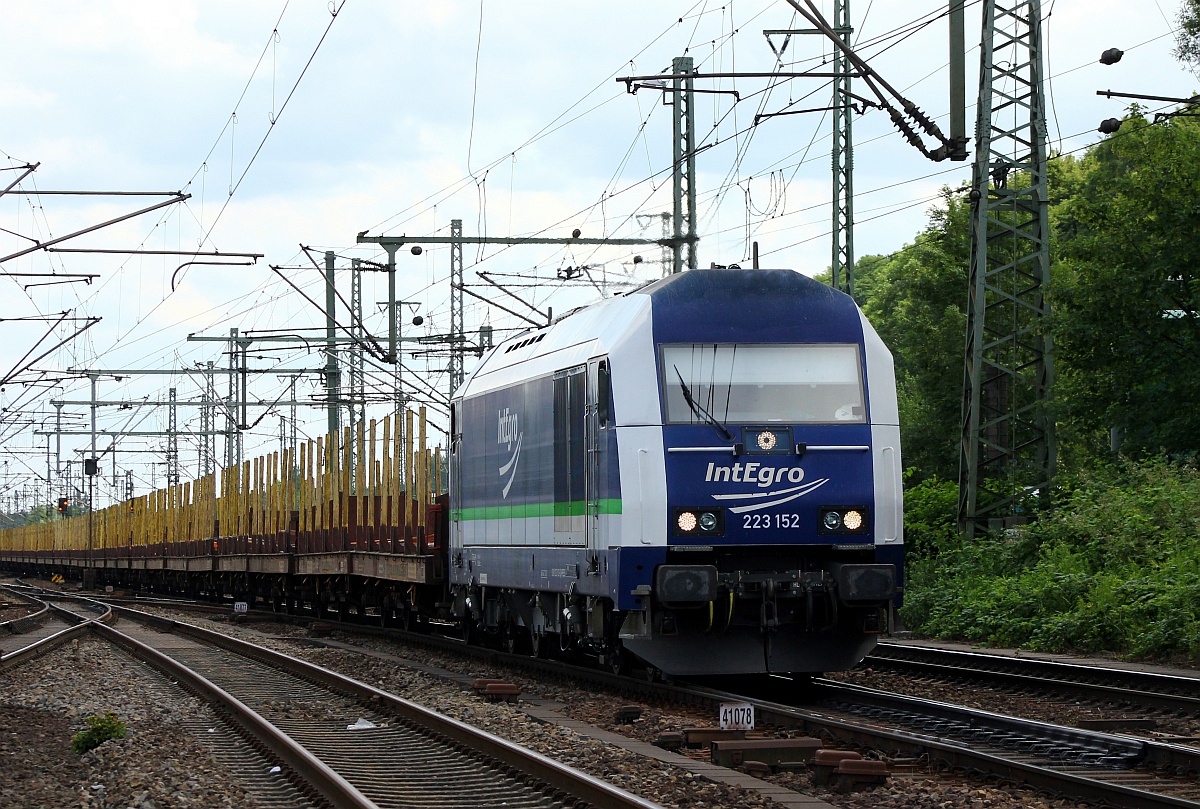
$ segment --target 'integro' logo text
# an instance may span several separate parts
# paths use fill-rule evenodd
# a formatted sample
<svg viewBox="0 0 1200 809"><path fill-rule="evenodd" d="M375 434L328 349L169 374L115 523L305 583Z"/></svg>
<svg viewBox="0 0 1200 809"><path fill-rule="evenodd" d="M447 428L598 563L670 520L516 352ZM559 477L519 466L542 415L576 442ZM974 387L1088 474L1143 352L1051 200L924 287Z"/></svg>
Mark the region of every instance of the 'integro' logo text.
<svg viewBox="0 0 1200 809"><path fill-rule="evenodd" d="M705 482L755 482L759 487L764 488L781 483L786 478L789 483L800 483L804 477L804 470L799 467L771 467L756 462L736 463L731 466L719 466L709 462L705 478Z"/></svg>
<svg viewBox="0 0 1200 809"><path fill-rule="evenodd" d="M830 479L824 478L804 483L804 470L799 467L774 467L751 461L744 463L738 462L730 466L720 466L710 462L705 473L705 482L754 483L759 489L772 490L744 493L720 494L711 495L717 501L741 501L743 505L731 505L729 512L736 514L759 510L780 505L803 496L825 484ZM770 489L785 482L792 484L799 484L780 489Z"/></svg>
<svg viewBox="0 0 1200 809"><path fill-rule="evenodd" d="M518 415L507 407L502 411L498 411L498 424L497 441L498 445L504 445L512 454L506 463L499 467L498 472L501 479L507 478L502 490L502 495L505 499L513 483L517 469L523 435L519 428Z"/></svg>

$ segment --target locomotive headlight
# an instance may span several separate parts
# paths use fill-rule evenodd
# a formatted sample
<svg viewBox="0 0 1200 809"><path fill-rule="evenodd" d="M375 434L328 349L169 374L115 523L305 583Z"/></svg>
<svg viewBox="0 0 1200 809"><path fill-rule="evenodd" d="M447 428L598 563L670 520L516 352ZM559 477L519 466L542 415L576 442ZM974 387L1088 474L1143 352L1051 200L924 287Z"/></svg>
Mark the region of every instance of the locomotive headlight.
<svg viewBox="0 0 1200 809"><path fill-rule="evenodd" d="M725 525L723 510L716 508L695 508L683 507L673 509L673 534L677 537L718 537L724 535Z"/></svg>
<svg viewBox="0 0 1200 809"><path fill-rule="evenodd" d="M865 535L870 533L869 514L865 505L824 507L818 509L818 532L824 534L846 534Z"/></svg>
<svg viewBox="0 0 1200 809"><path fill-rule="evenodd" d="M698 524L698 520L696 514L690 511L680 511L676 521L678 529L684 533L689 533L694 532Z"/></svg>

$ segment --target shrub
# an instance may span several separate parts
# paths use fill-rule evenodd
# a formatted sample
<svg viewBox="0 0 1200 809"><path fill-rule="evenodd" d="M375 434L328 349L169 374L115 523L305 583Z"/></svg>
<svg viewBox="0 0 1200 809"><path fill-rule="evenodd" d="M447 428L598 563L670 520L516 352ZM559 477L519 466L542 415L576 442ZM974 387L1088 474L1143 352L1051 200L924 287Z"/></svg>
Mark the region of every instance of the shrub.
<svg viewBox="0 0 1200 809"><path fill-rule="evenodd" d="M76 752L80 754L84 753L99 746L110 739L126 737L126 727L124 723L118 720L117 715L111 711L101 715L93 715L88 717L86 721L88 728L75 735L72 742Z"/></svg>
<svg viewBox="0 0 1200 809"><path fill-rule="evenodd" d="M906 556L910 562L935 556L957 546L959 537L957 526L958 489L956 483L932 477L907 488L904 493L904 512ZM905 473L905 483L910 483L916 471L911 469Z"/></svg>
<svg viewBox="0 0 1200 809"><path fill-rule="evenodd" d="M1192 465L1158 458L1135 463L1127 461L1078 475L1064 486L1057 511L1039 513L1039 519L1022 530L979 536L968 546L939 533L935 541L924 542L908 568L902 617L908 626L927 635L1051 651L1109 652L1147 658L1200 657L1200 472ZM918 540L933 537L927 519L917 520ZM921 508L930 501L917 496L915 503Z"/></svg>

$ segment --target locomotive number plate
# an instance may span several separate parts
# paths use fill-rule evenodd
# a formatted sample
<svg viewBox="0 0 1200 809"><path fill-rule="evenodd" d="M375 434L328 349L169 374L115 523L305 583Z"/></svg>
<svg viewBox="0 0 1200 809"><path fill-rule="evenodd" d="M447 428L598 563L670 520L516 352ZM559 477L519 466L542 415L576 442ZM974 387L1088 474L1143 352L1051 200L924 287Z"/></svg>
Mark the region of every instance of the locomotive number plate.
<svg viewBox="0 0 1200 809"><path fill-rule="evenodd" d="M799 529L802 523L798 514L788 514L742 514L743 529Z"/></svg>
<svg viewBox="0 0 1200 809"><path fill-rule="evenodd" d="M748 703L721 703L719 713L720 729L754 730L754 706Z"/></svg>

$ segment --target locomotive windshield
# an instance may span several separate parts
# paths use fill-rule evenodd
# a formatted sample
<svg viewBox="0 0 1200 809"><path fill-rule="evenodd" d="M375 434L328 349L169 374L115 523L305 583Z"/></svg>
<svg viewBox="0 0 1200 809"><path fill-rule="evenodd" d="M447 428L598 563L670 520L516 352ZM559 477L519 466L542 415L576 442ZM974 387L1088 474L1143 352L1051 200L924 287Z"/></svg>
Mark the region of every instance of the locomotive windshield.
<svg viewBox="0 0 1200 809"><path fill-rule="evenodd" d="M859 347L854 344L665 344L661 350L661 377L667 423L706 423L706 413L721 423L865 423L866 417Z"/></svg>

